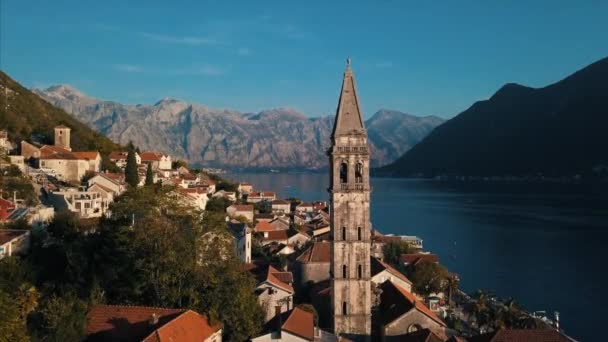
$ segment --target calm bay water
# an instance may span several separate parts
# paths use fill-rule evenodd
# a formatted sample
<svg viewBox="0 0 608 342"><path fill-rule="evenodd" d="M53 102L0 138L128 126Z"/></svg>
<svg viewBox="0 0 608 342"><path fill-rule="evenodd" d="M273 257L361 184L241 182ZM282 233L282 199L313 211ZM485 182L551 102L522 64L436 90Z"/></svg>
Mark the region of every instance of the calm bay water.
<svg viewBox="0 0 608 342"><path fill-rule="evenodd" d="M476 289L487 289L502 298L513 297L529 311L545 310L549 313L560 311L562 325L568 334L583 341L592 340L593 333L599 331L608 313L608 307L603 303L604 289L608 288L608 278L605 274L608 244L608 197L592 187L568 184L522 184L452 183L423 180L373 178L371 213L373 227L384 233L415 235L423 239L425 248L439 255L442 264L460 275L463 289L470 292ZM257 189L275 191L280 198L295 197L305 200L327 200L328 174L248 174L227 174L231 180L252 182Z"/></svg>

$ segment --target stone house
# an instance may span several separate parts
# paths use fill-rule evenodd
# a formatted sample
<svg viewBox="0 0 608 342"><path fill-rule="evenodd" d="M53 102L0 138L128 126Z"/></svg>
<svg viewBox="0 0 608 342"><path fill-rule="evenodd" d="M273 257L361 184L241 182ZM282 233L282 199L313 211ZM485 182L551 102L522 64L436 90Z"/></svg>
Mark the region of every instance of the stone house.
<svg viewBox="0 0 608 342"><path fill-rule="evenodd" d="M297 257L294 265L297 281L300 286L303 286L309 282L317 283L326 280L330 279L331 242L327 241L321 241L319 242L315 242Z"/></svg>
<svg viewBox="0 0 608 342"><path fill-rule="evenodd" d="M314 207L313 203L307 202L302 202L295 207L295 211L301 213L310 213L314 212Z"/></svg>
<svg viewBox="0 0 608 342"><path fill-rule="evenodd" d="M226 208L226 210L227 214L232 218L237 218L241 216L245 217L248 221L252 222L253 221L254 213L254 206L249 204L246 205L234 204Z"/></svg>
<svg viewBox="0 0 608 342"><path fill-rule="evenodd" d="M387 281L391 281L396 285L406 290L407 292L412 293L412 283L407 277L397 270L388 264L383 261L372 256L371 261L371 281L375 286L379 286Z"/></svg>
<svg viewBox="0 0 608 342"><path fill-rule="evenodd" d="M290 225L289 219L285 217L278 217L268 222L275 230L285 230L289 229Z"/></svg>
<svg viewBox="0 0 608 342"><path fill-rule="evenodd" d="M100 185L104 188L109 190L113 192L115 197L123 193L126 189L126 185L124 182L124 176L117 174L103 173L99 173L87 181L89 188L96 184Z"/></svg>
<svg viewBox="0 0 608 342"><path fill-rule="evenodd" d="M251 263L252 236L252 232L250 228L244 223L234 220L230 220L227 224L228 229L234 238L235 244L236 254L239 259L245 263Z"/></svg>
<svg viewBox="0 0 608 342"><path fill-rule="evenodd" d="M109 154L109 157L110 161L114 162L119 168L125 168L127 163L128 152L122 151L114 151ZM137 165L140 165L142 162L141 157L139 153L135 152L135 157Z"/></svg>
<svg viewBox="0 0 608 342"><path fill-rule="evenodd" d="M87 171L98 172L102 171L101 170L101 155L96 151L91 152L87 151L83 151L85 152L72 152L75 157L79 160L84 160L88 162L88 167Z"/></svg>
<svg viewBox="0 0 608 342"><path fill-rule="evenodd" d="M172 342L176 341L185 342L222 342L222 323L212 323L206 316L191 310L135 306L103 305L93 305L86 316L86 324L85 341L119 341Z"/></svg>
<svg viewBox="0 0 608 342"><path fill-rule="evenodd" d="M243 182L239 183L237 188L238 192L242 195L248 195L253 191L253 187L252 184L246 182Z"/></svg>
<svg viewBox="0 0 608 342"><path fill-rule="evenodd" d="M89 169L89 161L84 159L78 159L72 152L66 151L62 151L55 147L43 146L40 150L39 167L42 169L48 169L53 171L56 178L62 181L71 182L79 182Z"/></svg>
<svg viewBox="0 0 608 342"><path fill-rule="evenodd" d="M108 212L110 204L112 203L114 199L118 194L106 187L98 183L96 183L91 186L87 188L87 192L92 192L99 193L102 200L102 209L103 213Z"/></svg>
<svg viewBox="0 0 608 342"><path fill-rule="evenodd" d="M424 329L428 329L437 335L443 338L447 335L447 325L421 301L412 294L389 280L379 286L382 291L380 301L380 331L383 341L401 341L403 335Z"/></svg>
<svg viewBox="0 0 608 342"><path fill-rule="evenodd" d="M282 213L286 214L291 212L291 204L289 201L283 200L273 200L271 203L272 212L275 213Z"/></svg>
<svg viewBox="0 0 608 342"><path fill-rule="evenodd" d="M14 255L27 253L29 249L30 243L30 230L20 230L0 229L0 259L10 256Z"/></svg>
<svg viewBox="0 0 608 342"><path fill-rule="evenodd" d="M276 198L276 193L274 192L250 192L247 198L247 202L250 203L256 203L264 201L273 202Z"/></svg>
<svg viewBox="0 0 608 342"><path fill-rule="evenodd" d="M297 307L294 309L275 316L271 321L266 324L265 334L258 337L252 338L252 342L283 342L318 341L340 341L340 339L332 333L322 330L315 326L314 314Z"/></svg>
<svg viewBox="0 0 608 342"><path fill-rule="evenodd" d="M140 156L141 158L141 162L146 164L151 163L153 169L167 170L171 170L172 164L171 156L164 154L156 152L142 152Z"/></svg>
<svg viewBox="0 0 608 342"><path fill-rule="evenodd" d="M101 217L107 209L104 205L104 201L99 192L91 191L83 191L72 188L58 191L54 191L49 194L49 202L52 204L56 211L68 210L74 213L80 218L94 218Z"/></svg>
<svg viewBox="0 0 608 342"><path fill-rule="evenodd" d="M256 278L258 282L256 286L255 292L258 298L258 302L264 311L264 322L268 322L276 315L293 309L293 301L294 289L292 285L293 281L293 277L291 272L280 271L269 264L264 266L258 265L248 264L249 270Z"/></svg>

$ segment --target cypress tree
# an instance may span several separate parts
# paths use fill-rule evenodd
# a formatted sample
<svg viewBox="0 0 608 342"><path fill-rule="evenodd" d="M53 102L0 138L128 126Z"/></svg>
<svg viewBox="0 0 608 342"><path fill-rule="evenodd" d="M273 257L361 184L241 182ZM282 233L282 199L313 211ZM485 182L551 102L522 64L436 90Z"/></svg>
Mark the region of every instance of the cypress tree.
<svg viewBox="0 0 608 342"><path fill-rule="evenodd" d="M147 186L152 185L154 184L154 180L152 168L152 164L150 162L147 167L145 182L146 187Z"/></svg>
<svg viewBox="0 0 608 342"><path fill-rule="evenodd" d="M138 170L135 153L135 149L129 149L127 157L127 163L125 169L125 179L128 184L135 187L139 184L139 179Z"/></svg>

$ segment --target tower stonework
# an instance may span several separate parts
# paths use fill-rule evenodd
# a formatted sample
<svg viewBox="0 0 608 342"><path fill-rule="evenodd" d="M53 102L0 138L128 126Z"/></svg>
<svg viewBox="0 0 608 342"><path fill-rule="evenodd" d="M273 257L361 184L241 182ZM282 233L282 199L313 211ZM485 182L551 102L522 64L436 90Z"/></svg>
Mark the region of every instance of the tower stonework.
<svg viewBox="0 0 608 342"><path fill-rule="evenodd" d="M54 127L54 145L65 149L71 151L70 142L70 133L71 129L69 127L62 125Z"/></svg>
<svg viewBox="0 0 608 342"><path fill-rule="evenodd" d="M372 301L370 260L371 246L369 165L370 157L366 131L358 99L354 77L349 60L345 71L331 139L331 146L328 151L330 166L330 213L332 246L331 251L331 288L333 323L334 332L356 340L371 341L371 305Z"/></svg>

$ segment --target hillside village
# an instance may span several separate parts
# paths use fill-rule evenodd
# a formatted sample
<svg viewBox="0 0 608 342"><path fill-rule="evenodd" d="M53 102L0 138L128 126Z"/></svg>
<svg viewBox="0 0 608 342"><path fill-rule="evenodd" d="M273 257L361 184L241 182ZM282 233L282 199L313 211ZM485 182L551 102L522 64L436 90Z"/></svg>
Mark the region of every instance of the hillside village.
<svg viewBox="0 0 608 342"><path fill-rule="evenodd" d="M297 199L281 199L271 192L244 181L232 184L214 175L189 170L185 163L174 163L171 156L154 152L138 152L131 146L128 151L112 151L108 157L117 166L115 171L101 170L101 154L97 151L73 151L70 145L70 127L61 125L54 128L54 145L38 144L32 141L11 142L7 131L0 131L0 151L3 157L1 167L5 176L18 169L21 176L29 180L38 200L28 202L15 191L11 194L3 191L0 201L0 222L6 227L0 231L0 259L28 253L32 231L46 229L60 213L69 212L82 221L98 220L112 216L113 203L131 187L126 181L129 155L134 159L138 177L135 187L156 186L171 189L172 198L204 215L213 212L223 213L232 251L222 251L220 256L233 252L243 267L254 279L253 293L261 310L261 329L258 336L249 336L252 341L335 341L348 339L331 333L331 238L329 206L325 201L303 202ZM472 299L458 289L458 277L439 265L439 257L423 251L422 240L416 237L385 235L374 229L372 233L371 258L371 281L374 290L373 337L389 341L463 341L465 337L473 341L492 341L505 331L482 334L488 325L479 314L479 304L482 298ZM162 341L177 337L183 341L221 341L223 325L219 322L212 322L206 314L182 308L164 308L99 304L89 307L86 315L85 340L147 340L156 335ZM117 319L126 320L127 329L114 329L108 322ZM570 340L550 328L546 333L560 341ZM531 319L522 312L508 312L518 319ZM528 330L515 330L525 335Z"/></svg>

